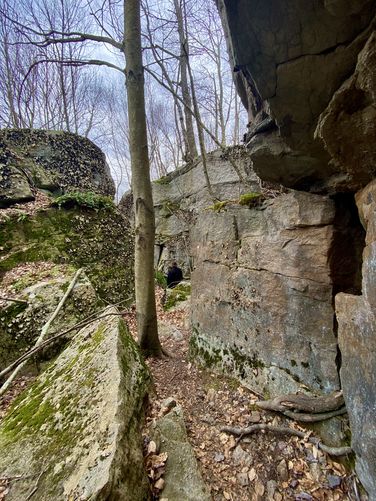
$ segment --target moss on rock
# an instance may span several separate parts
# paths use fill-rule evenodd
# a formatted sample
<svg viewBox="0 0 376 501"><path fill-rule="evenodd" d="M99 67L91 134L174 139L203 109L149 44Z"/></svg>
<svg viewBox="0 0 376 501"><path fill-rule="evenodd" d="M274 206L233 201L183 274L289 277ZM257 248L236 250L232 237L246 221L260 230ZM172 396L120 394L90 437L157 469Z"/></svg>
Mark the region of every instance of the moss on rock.
<svg viewBox="0 0 376 501"><path fill-rule="evenodd" d="M117 210L109 211L101 209L97 211L75 207L68 210L64 209L51 208L40 212L20 222L14 215L0 225L0 274L13 268L21 263L39 261L52 261L56 263L69 263L77 267L84 267L85 271L99 296L110 302L117 302L125 299L133 294L133 241L131 232L122 215Z"/></svg>

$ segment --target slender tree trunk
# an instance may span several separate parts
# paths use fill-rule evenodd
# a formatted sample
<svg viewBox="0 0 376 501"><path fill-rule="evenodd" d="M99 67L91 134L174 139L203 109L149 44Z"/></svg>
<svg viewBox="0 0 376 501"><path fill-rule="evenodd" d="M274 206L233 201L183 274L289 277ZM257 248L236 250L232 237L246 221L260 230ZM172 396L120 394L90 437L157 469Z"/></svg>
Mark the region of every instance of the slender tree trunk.
<svg viewBox="0 0 376 501"><path fill-rule="evenodd" d="M125 31L126 83L128 102L129 138L132 173L132 187L135 211L135 286L138 336L140 346L145 355L161 356L162 351L158 336L155 296L154 275L154 251L155 225L147 141L147 131L145 110L144 81L142 59L140 13L140 0L125 0L124 5Z"/></svg>
<svg viewBox="0 0 376 501"><path fill-rule="evenodd" d="M174 0L175 11L177 20L178 30L180 45L180 58L181 80L182 95L185 106L185 119L187 140L189 149L188 153L192 160L194 158L198 155L196 144L194 131L192 115L190 111L192 107L192 101L189 87L188 74L188 59L189 55L188 50L188 42L185 33L183 14L182 9L180 4L180 0Z"/></svg>

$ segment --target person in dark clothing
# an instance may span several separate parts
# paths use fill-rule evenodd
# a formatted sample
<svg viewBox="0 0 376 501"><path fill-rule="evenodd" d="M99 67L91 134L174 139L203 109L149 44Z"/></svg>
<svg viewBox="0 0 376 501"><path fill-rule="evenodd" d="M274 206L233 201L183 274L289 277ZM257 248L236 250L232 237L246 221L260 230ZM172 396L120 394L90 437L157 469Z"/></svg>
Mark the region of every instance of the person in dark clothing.
<svg viewBox="0 0 376 501"><path fill-rule="evenodd" d="M182 270L178 267L176 262L173 262L171 267L168 268L167 279L167 287L169 288L173 288L180 283L183 279L183 275Z"/></svg>

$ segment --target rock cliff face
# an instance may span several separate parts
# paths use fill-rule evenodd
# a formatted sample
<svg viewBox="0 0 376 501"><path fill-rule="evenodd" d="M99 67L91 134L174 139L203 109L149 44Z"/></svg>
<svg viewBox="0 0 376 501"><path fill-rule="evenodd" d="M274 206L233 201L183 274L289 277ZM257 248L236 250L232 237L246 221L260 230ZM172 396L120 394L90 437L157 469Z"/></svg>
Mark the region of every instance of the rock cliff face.
<svg viewBox="0 0 376 501"><path fill-rule="evenodd" d="M192 270L192 325L194 332L191 344L192 354L204 364L237 376L248 386L267 395L275 395L304 388L316 393L329 392L339 388L339 363L333 304L333 296L340 291L359 293L361 257L364 237L352 196L331 197L291 190L278 190L267 187L250 170L243 170L247 183L239 181L228 162L218 152L212 155L207 170L223 203L213 204L206 188L200 163L189 170L182 170L154 185L154 199L157 217L157 238L156 259L174 260ZM241 205L242 200L252 200L255 192L263 193L257 204ZM243 163L250 159L244 148L241 158Z"/></svg>
<svg viewBox="0 0 376 501"><path fill-rule="evenodd" d="M353 434L352 443L357 456L357 471L372 500L376 498L375 476L375 386L373 353L376 340L374 310L376 261L375 256L375 239L376 115L376 65L375 2L368 0L313 0L284 2L280 0L261 2L254 0L217 0L227 38L229 51L239 92L249 113L247 144L255 171L262 180L274 181L296 189L333 195L336 207L332 244L327 260L337 317L334 322L334 335L338 321L339 354L337 361ZM362 234L350 195L344 197L343 192L355 193L360 190L355 196L361 220L367 233L363 259L362 276L349 266L352 261L358 269L361 263ZM260 260L270 266L281 261L285 248L275 256L268 248ZM296 316L299 310L296 304L285 304L286 315ZM282 341L273 340L272 352L278 353ZM359 243L348 254L350 240ZM310 321L307 316L305 329L309 333ZM301 248L298 253L303 258L305 250ZM317 279L322 268L317 267ZM300 323L294 320L295 330ZM290 269L285 262L282 269ZM294 297L295 293L289 292L288 297ZM306 261L307 269L313 263Z"/></svg>
<svg viewBox="0 0 376 501"><path fill-rule="evenodd" d="M220 367L243 380L247 385L261 393L272 396L299 390L302 384L317 392L331 392L339 387L338 371L336 366L337 344L333 329L332 282L328 257L333 242L335 207L333 202L325 197L295 192L278 197L259 208L230 209L222 214L201 213L191 235L192 252L195 268L192 274L192 324L194 333L191 344L193 353L204 363L214 367Z"/></svg>
<svg viewBox="0 0 376 501"><path fill-rule="evenodd" d="M43 189L55 193L64 193L68 191L92 191L103 195L114 196L115 192L114 183L111 177L103 152L89 140L70 133L50 131L25 129L13 130L4 129L0 131L0 207L5 207L15 203L34 200L35 188Z"/></svg>
<svg viewBox="0 0 376 501"><path fill-rule="evenodd" d="M228 40L229 50L241 95L249 112L250 126L248 141L255 170L262 179L279 182L287 186L315 191L355 190L365 185L374 175L375 143L374 106L375 71L374 56L375 52L374 19L376 8L374 1L322 0L293 1L288 3L278 0L263 2L256 0L217 0ZM347 152L360 143L367 146L356 148L355 161ZM267 124L267 130L257 133L261 124Z"/></svg>
<svg viewBox="0 0 376 501"><path fill-rule="evenodd" d="M370 499L376 499L376 428L375 415L376 401L375 386L376 362L375 358L376 348L376 199L376 181L372 181L368 186L358 193L356 198L362 222L367 231L366 238L366 245L363 255L363 274L362 295L357 296L346 294L337 294L336 299L336 310L339 327L339 344L342 356L341 378L352 431L352 445L357 456L357 471L362 482L370 495Z"/></svg>
<svg viewBox="0 0 376 501"><path fill-rule="evenodd" d="M156 264L160 267L165 269L173 260L177 260L186 274L190 274L192 268L189 237L191 227L198 213L209 209L213 203L206 186L202 164L199 159L196 163L182 168L153 183L153 195L156 217ZM210 165L209 176L213 191L219 200L230 200L250 191L257 191L259 187L259 180L251 168L249 155L242 147L225 153L218 151L210 153L208 157ZM230 161L234 162L242 178L241 180ZM127 198L120 203L125 206Z"/></svg>

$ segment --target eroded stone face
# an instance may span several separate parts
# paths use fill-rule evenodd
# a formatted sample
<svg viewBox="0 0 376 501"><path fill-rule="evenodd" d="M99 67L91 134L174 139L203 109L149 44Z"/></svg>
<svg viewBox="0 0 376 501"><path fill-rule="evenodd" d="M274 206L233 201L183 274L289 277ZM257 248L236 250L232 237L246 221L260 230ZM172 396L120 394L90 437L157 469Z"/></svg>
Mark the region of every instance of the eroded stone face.
<svg viewBox="0 0 376 501"><path fill-rule="evenodd" d="M201 213L190 237L195 266L192 276L192 322L194 333L192 340L192 352L206 364L236 375L247 385L267 394L281 394L299 390L304 385L313 391L328 392L340 387L335 360L337 349L333 326L332 287L328 258L333 238L334 204L329 198L303 193L294 192L278 197L264 205L262 209L229 210L223 214Z"/></svg>
<svg viewBox="0 0 376 501"><path fill-rule="evenodd" d="M356 199L361 219L367 231L366 238L366 245L363 255L363 269L362 296L356 296L345 294L338 294L335 301L338 324L338 339L342 357L341 380L352 433L352 446L356 454L356 469L360 479L372 499L376 499L376 433L375 414L376 402L375 385L376 363L375 359L376 345L376 317L375 313L376 297L376 181L373 181L357 194Z"/></svg>
<svg viewBox="0 0 376 501"><path fill-rule="evenodd" d="M92 191L96 193L113 197L115 193L115 187L103 152L89 140L72 133L29 129L2 129L0 133L0 207L5 207L20 202L25 202L34 198L31 188L35 187L53 192L62 193L70 191Z"/></svg>
<svg viewBox="0 0 376 501"><path fill-rule="evenodd" d="M374 146L371 103L375 104L375 98L367 94L366 102L356 102L357 96L352 91L348 92L345 82L353 72L352 82L359 82L359 71L354 72L358 57L363 59L362 50L368 39L372 40L376 7L373 1L324 0L290 1L273 0L268 2L261 2L254 0L217 0L227 37L230 56L242 100L249 112L250 129L249 144L251 156L255 161L255 170L263 180L280 182L286 186L313 191L341 191L345 189L358 189L370 180L357 177L369 169L369 162L364 165L359 160L363 157L360 150L354 155L357 161L354 166L353 157L347 153L352 147L356 149L360 138L373 152ZM314 134L320 115L330 113L326 126L330 133L323 132L325 146ZM266 121L274 122L274 126L253 136L254 131ZM351 136L353 129L350 125L368 125L367 130L362 130ZM278 144L270 135L271 130L277 130ZM367 74L373 73L374 64L369 64ZM353 102L355 106L354 111L349 111ZM337 94L343 84L343 91Z"/></svg>
<svg viewBox="0 0 376 501"><path fill-rule="evenodd" d="M149 375L136 346L114 307L105 311L114 315L99 320L82 330L55 362L36 381L34 385L20 396L0 425L0 471L2 477L26 476L19 481L12 483L7 499L17 501L24 499L37 484L36 498L41 501L64 499L98 500L113 499L133 501L147 499L148 486L143 467L142 444L140 432L143 403L149 383Z"/></svg>

